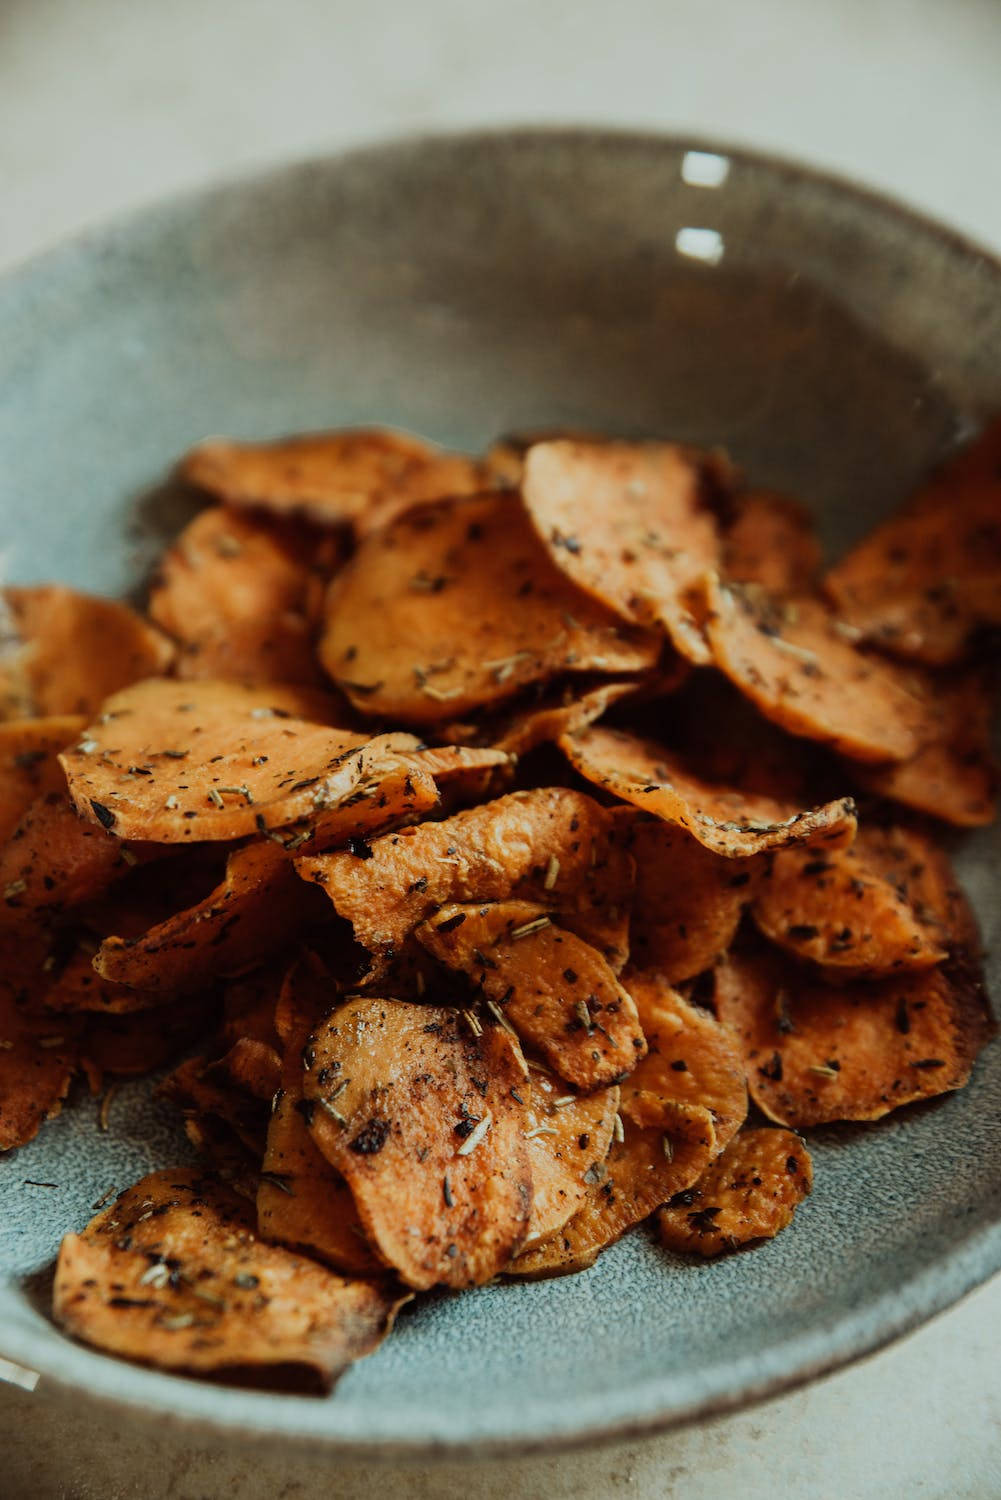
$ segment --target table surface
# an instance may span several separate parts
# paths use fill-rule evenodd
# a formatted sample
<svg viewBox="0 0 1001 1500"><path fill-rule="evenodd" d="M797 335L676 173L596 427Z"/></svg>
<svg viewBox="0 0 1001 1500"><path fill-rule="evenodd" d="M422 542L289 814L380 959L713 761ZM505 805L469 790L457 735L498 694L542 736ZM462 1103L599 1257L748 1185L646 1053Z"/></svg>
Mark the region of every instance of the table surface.
<svg viewBox="0 0 1001 1500"><path fill-rule="evenodd" d="M5 0L0 6L0 269L109 214L236 171L406 131L513 122L600 122L678 130L797 155L892 192L1001 251L1001 5L994 0L834 0L827 5L790 0L618 0L616 6L594 0L370 0L362 7L339 0L174 0L160 7L129 0ZM381 1487L406 1496L519 1497L719 1497L920 1497L924 1500L991 1500L1001 1494L1001 1279L907 1340L848 1371L744 1413L646 1442L548 1458L475 1465L358 1467L232 1447L107 1415L79 1399L68 1406L41 1383L32 1394L0 1384L5 1496L206 1500L238 1492L243 1500L370 1496Z"/></svg>

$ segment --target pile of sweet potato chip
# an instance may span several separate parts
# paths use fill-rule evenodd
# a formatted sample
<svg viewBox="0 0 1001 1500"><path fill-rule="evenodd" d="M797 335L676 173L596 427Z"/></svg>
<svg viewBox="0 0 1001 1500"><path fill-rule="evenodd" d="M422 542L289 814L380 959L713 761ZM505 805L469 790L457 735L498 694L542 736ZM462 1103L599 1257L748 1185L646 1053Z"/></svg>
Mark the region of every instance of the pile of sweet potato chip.
<svg viewBox="0 0 1001 1500"><path fill-rule="evenodd" d="M787 498L749 489L720 454L584 437L503 441L479 461L386 430L323 434L275 444L203 444L180 467L207 503L163 558L147 615L55 585L5 590L0 670L0 1149L27 1143L83 1077L107 1130L115 1080L173 1066L157 1084L203 1159L128 1184L59 1254L54 1315L73 1336L127 1357L193 1375L321 1389L381 1339L415 1292L577 1271L651 1214L668 1249L712 1257L777 1234L809 1191L814 1167L799 1131L837 1120L861 1121L963 1085L993 1028L980 974L977 928L936 832L988 823L996 810L990 630L1001 623L1001 478L996 427L825 576L808 511Z"/></svg>

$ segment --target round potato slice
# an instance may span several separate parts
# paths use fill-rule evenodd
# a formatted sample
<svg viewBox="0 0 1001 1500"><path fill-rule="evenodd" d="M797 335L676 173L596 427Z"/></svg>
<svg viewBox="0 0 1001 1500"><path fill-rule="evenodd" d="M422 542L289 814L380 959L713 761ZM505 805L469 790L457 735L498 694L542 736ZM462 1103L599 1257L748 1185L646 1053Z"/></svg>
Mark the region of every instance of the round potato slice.
<svg viewBox="0 0 1001 1500"><path fill-rule="evenodd" d="M4 844L15 830L23 814L35 799L48 793L65 791L66 778L57 758L59 752L76 739L84 728L85 720L80 716L59 716L46 718L22 719L0 724L0 845Z"/></svg>
<svg viewBox="0 0 1001 1500"><path fill-rule="evenodd" d="M531 1082L518 1090L526 1098L528 1143L533 1185L532 1211L524 1244L525 1251L553 1237L587 1199L590 1184L607 1156L616 1128L619 1091L616 1086L586 1095L565 1094L563 1084L553 1075L530 1062Z"/></svg>
<svg viewBox="0 0 1001 1500"><path fill-rule="evenodd" d="M656 1215L661 1241L670 1250L710 1257L738 1249L744 1245L772 1238L791 1222L796 1209L811 1190L813 1177L812 1160L802 1139L791 1131L767 1128L742 1130L706 1170L696 1184L678 1194Z"/></svg>
<svg viewBox="0 0 1001 1500"><path fill-rule="evenodd" d="M36 1000L46 987L49 946L46 934L41 929L27 928L0 938L0 1152L31 1141L45 1120L58 1113L78 1066L79 1030L74 1018L41 1014L23 1002Z"/></svg>
<svg viewBox="0 0 1001 1500"><path fill-rule="evenodd" d="M822 554L810 511L797 501L769 491L750 491L735 498L735 514L724 534L722 550L722 572L730 581L757 585L773 594L804 594L814 589L820 571Z"/></svg>

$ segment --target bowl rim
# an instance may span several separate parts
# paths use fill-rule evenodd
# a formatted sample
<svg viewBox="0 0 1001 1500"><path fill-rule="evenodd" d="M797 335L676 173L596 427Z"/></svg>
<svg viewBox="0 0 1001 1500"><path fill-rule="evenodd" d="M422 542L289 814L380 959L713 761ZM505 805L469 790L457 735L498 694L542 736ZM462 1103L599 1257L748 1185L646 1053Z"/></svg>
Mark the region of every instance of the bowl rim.
<svg viewBox="0 0 1001 1500"><path fill-rule="evenodd" d="M515 1431L483 1437L375 1439L297 1425L293 1414L307 1398L279 1396L274 1405L282 1420L252 1420L239 1391L224 1412L199 1410L200 1381L147 1370L62 1339L39 1339L30 1324L0 1332L0 1355L41 1377L38 1389L171 1426L207 1438L236 1438L274 1447L294 1440L300 1453L341 1453L355 1461L451 1460L529 1456L634 1439L745 1409L870 1356L947 1310L1001 1270L1001 1202L992 1206L994 1216L970 1230L949 1249L852 1314L778 1344L766 1373L755 1372L753 1359L744 1355L710 1391L681 1399L655 1395L664 1379L647 1381L644 1411L581 1425L572 1418L542 1434L525 1435ZM0 268L0 296L16 295L20 286L142 229L147 234L229 191L266 189L293 174L310 175L393 155L492 144L539 146L559 144L634 152L707 152L793 182L814 183L835 196L850 199L935 240L952 255L978 263L1001 285L1001 254L891 193L789 155L702 135L613 124L531 123L385 134L329 153L313 153L243 169L139 203L81 228ZM171 1405L157 1394L161 1380L182 1397Z"/></svg>

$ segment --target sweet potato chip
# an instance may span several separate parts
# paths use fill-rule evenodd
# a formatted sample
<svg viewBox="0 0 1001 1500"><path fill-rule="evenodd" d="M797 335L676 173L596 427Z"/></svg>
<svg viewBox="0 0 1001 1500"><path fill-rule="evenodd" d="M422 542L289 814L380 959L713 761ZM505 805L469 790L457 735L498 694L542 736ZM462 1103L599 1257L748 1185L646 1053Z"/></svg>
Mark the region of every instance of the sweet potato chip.
<svg viewBox="0 0 1001 1500"><path fill-rule="evenodd" d="M481 465L464 455L449 453L405 432L375 429L360 429L297 435L269 443L240 443L217 439L206 440L180 462L179 476L229 504L262 508L281 516L300 515L327 526L352 524L361 535L397 512L424 500L469 493L483 487Z"/></svg>
<svg viewBox="0 0 1001 1500"><path fill-rule="evenodd" d="M703 846L729 858L743 858L770 849L801 843L833 848L851 842L856 828L855 805L849 797L807 810L797 810L794 805L768 796L745 793L736 787L709 783L690 770L675 752L625 732L592 726L578 734L562 736L558 745L579 773L614 796L687 831Z"/></svg>
<svg viewBox="0 0 1001 1500"><path fill-rule="evenodd" d="M750 491L735 498L735 516L724 533L722 552L722 572L733 582L758 585L771 594L799 594L811 592L815 585L821 568L821 551L809 510L793 499L767 491Z"/></svg>
<svg viewBox="0 0 1001 1500"><path fill-rule="evenodd" d="M704 456L671 444L579 443L560 441L538 444L527 453L523 484L525 505L554 562L575 583L623 619L639 625L660 624L679 652L697 664L707 664L711 658L686 594L702 573L717 566L719 554L718 527L705 497L709 484L719 477L716 466Z"/></svg>
<svg viewBox="0 0 1001 1500"><path fill-rule="evenodd" d="M926 833L914 828L868 824L860 831L858 845L870 866L890 882L934 940L950 948L976 954L980 948L980 937L976 918L960 886L947 854Z"/></svg>
<svg viewBox="0 0 1001 1500"><path fill-rule="evenodd" d="M840 633L838 619L817 600L807 595L777 599L752 586L728 585L711 576L704 580L705 628L715 663L763 714L790 732L826 743L851 758L866 762L907 761L935 734L935 719L928 704L913 693L907 674L892 664L862 652Z"/></svg>
<svg viewBox="0 0 1001 1500"><path fill-rule="evenodd" d="M463 745L446 745L438 747L428 747L416 752L414 757L420 766L432 779L440 794L442 812L450 813L464 806L476 804L498 794L504 785L510 783L512 766L511 758L504 750Z"/></svg>
<svg viewBox="0 0 1001 1500"><path fill-rule="evenodd" d="M539 905L522 901L502 901L492 904L444 906L414 934L435 959L469 977L495 1015L501 1015L522 1041L540 1052L552 1069L575 1088L588 1091L617 1082L645 1055L646 1046L633 1001L599 952L581 939L555 925Z"/></svg>
<svg viewBox="0 0 1001 1500"><path fill-rule="evenodd" d="M309 826L322 816L339 811L368 784L368 746L384 765L394 745L413 746L411 736L370 737L294 717L284 703L299 701L304 690L272 685L248 688L227 682L150 680L109 699L99 722L89 729L85 741L61 757L74 803L82 817L122 838L143 838L162 843L232 839L297 823Z"/></svg>
<svg viewBox="0 0 1001 1500"><path fill-rule="evenodd" d="M630 933L631 962L639 969L655 969L673 984L689 979L712 966L729 947L760 875L761 861L752 858L734 862L706 848L683 829L652 819L634 820L626 844L636 863L636 884Z"/></svg>
<svg viewBox="0 0 1001 1500"><path fill-rule="evenodd" d="M489 745L512 756L519 757L541 744L557 740L561 734L575 732L600 718L614 703L637 694L641 685L655 680L655 673L624 679L567 678L559 682L537 685L510 702L469 722L448 723L441 731L447 738L474 745Z"/></svg>
<svg viewBox="0 0 1001 1500"><path fill-rule="evenodd" d="M322 913L322 905L307 898L287 852L270 840L257 840L231 853L223 882L199 905L176 914L135 940L112 936L104 939L93 965L103 978L160 996L202 988L214 977L246 971L295 937L312 918Z"/></svg>
<svg viewBox="0 0 1001 1500"><path fill-rule="evenodd" d="M57 759L58 753L78 737L86 721L77 715L46 718L21 719L7 723L0 722L0 845L4 844L14 831L28 806L41 795L65 790L65 775Z"/></svg>
<svg viewBox="0 0 1001 1500"><path fill-rule="evenodd" d="M621 967L627 953L628 907L632 889L633 865L630 856L617 844L613 816L586 795L559 787L510 794L437 823L425 823L376 840L358 857L348 851L297 860L301 875L322 885L339 914L351 921L357 941L374 954L384 956L398 950L415 927L447 903L515 899L534 901L559 914L560 922L599 949L614 968Z"/></svg>
<svg viewBox="0 0 1001 1500"><path fill-rule="evenodd" d="M319 537L311 528L242 513L227 507L209 507L194 518L161 561L148 606L151 617L178 645L176 670L178 677L321 685L324 680L315 656L314 643L319 597L338 560L339 543L331 533Z"/></svg>
<svg viewBox="0 0 1001 1500"><path fill-rule="evenodd" d="M251 1157L259 1161L264 1149L269 1107L247 1089L236 1086L230 1078L213 1074L207 1058L202 1055L185 1060L170 1073L157 1088L158 1095L166 1099L186 1116L213 1117L225 1123L248 1151Z"/></svg>
<svg viewBox="0 0 1001 1500"><path fill-rule="evenodd" d="M420 506L366 540L331 586L319 652L323 666L360 711L415 724L437 724L511 697L525 686L565 673L641 671L655 664L661 644L654 633L623 625L614 615L575 588L546 556L516 495L496 493Z"/></svg>
<svg viewBox="0 0 1001 1500"><path fill-rule="evenodd" d="M199 1035L210 1029L215 1007L210 998L202 995L175 999L142 1012L91 1016L81 1050L84 1062L98 1076L104 1073L125 1077L144 1075L172 1061L189 1047ZM60 1018L61 1025L70 1018Z"/></svg>
<svg viewBox="0 0 1001 1500"><path fill-rule="evenodd" d="M274 959L226 983L223 992L223 1017L219 1034L221 1044L230 1046L243 1036L264 1042L280 1051L280 1040L275 1023L276 1009L288 965L288 959L283 953Z"/></svg>
<svg viewBox="0 0 1001 1500"><path fill-rule="evenodd" d="M696 1184L676 1195L656 1216L662 1243L670 1250L712 1257L763 1239L772 1238L792 1221L796 1208L811 1191L813 1175L812 1160L801 1137L784 1129L761 1128L741 1131L708 1167Z"/></svg>
<svg viewBox="0 0 1001 1500"><path fill-rule="evenodd" d="M962 658L974 633L983 625L1001 625L1001 421L994 421L971 447L961 452L927 481L898 512L885 521L853 548L827 575L826 586L844 619L865 639L892 653L934 665L944 665Z"/></svg>
<svg viewBox="0 0 1001 1500"><path fill-rule="evenodd" d="M986 826L995 819L1001 774L992 748L995 701L988 678L981 672L951 673L949 680L916 671L910 676L916 692L921 693L938 722L934 735L909 761L890 765L853 767L854 777L867 791L962 827Z"/></svg>
<svg viewBox="0 0 1001 1500"><path fill-rule="evenodd" d="M342 1278L316 1263L257 1240L251 1210L230 1188L192 1168L173 1168L151 1174L120 1195L78 1235L63 1238L52 1294L55 1320L73 1336L106 1351L169 1370L281 1386L305 1383L326 1390L349 1363L373 1350L389 1330L402 1297L388 1285Z"/></svg>
<svg viewBox="0 0 1001 1500"><path fill-rule="evenodd" d="M752 1098L765 1115L778 1123L800 1129L836 1120L874 1120L903 1105L961 1087L969 1077L974 1058L991 1033L990 1014L979 978L964 963L896 976L878 983L855 982L837 986L817 981L781 955L773 953L731 955L716 972L716 1004L721 1020L733 1030L742 1048Z"/></svg>
<svg viewBox="0 0 1001 1500"><path fill-rule="evenodd" d="M175 651L166 637L123 604L53 584L30 587L7 587L1 594L15 634L22 644L19 649L8 648L0 660L0 702L36 716L90 715L96 712L105 698L132 683L168 671Z"/></svg>
<svg viewBox="0 0 1001 1500"><path fill-rule="evenodd" d="M522 1255L509 1268L514 1274L536 1276L561 1274L591 1265L601 1250L671 1197L695 1183L711 1160L733 1136L746 1116L747 1096L739 1053L732 1039L712 1016L684 1000L657 975L635 973L629 981L650 1050L620 1089L621 1138L613 1143L604 1167L594 1171L587 1202L555 1237Z"/></svg>
<svg viewBox="0 0 1001 1500"><path fill-rule="evenodd" d="M344 1003L318 1028L306 1049L305 1097L313 1106L310 1128L323 1153L348 1182L369 1240L407 1284L422 1290L438 1283L458 1288L488 1281L503 1268L524 1240L531 1210L532 1181L525 1129L525 1107L515 1096L526 1075L519 1049L506 1031L487 1022L473 1033L456 1010L371 998Z"/></svg>
<svg viewBox="0 0 1001 1500"><path fill-rule="evenodd" d="M0 978L0 1152L31 1141L44 1121L59 1112L78 1066L78 1039L70 1017L66 1026L61 1018L30 1015L18 1003L22 979L32 977L20 971L39 966L45 949L40 934L37 938L38 953L30 936L26 945L33 950L30 957L23 950L25 940L20 933L16 941L8 939L0 943L3 974Z"/></svg>
<svg viewBox="0 0 1001 1500"><path fill-rule="evenodd" d="M49 915L97 898L136 867L163 852L152 844L126 842L79 818L66 793L54 791L40 796L29 806L8 842L0 848L0 926L19 922L29 913Z"/></svg>
<svg viewBox="0 0 1001 1500"><path fill-rule="evenodd" d="M500 488L520 489L523 481L525 459L530 449L539 444L560 441L579 442L585 444L599 444L609 441L605 435L586 430L565 428L551 428L507 433L492 441L484 456L484 466L494 485Z"/></svg>
<svg viewBox="0 0 1001 1500"><path fill-rule="evenodd" d="M123 1014L149 1009L162 1002L162 996L156 993L139 990L104 979L93 968L95 941L85 938L58 973L44 995L42 1002L44 1009L55 1014L75 1014L83 1012L95 1012L99 1014Z"/></svg>
<svg viewBox="0 0 1001 1500"><path fill-rule="evenodd" d="M877 977L900 971L928 969L946 957L939 931L930 930L895 883L883 876L878 863L869 857L865 828L852 848L819 854L812 850L777 851L753 893L752 915L762 934L794 956L839 973L844 977Z"/></svg>
<svg viewBox="0 0 1001 1500"><path fill-rule="evenodd" d="M567 1095L559 1079L533 1065L531 1081L517 1090L526 1099L528 1140L533 1186L532 1210L524 1245L525 1250L551 1239L587 1199L589 1188L612 1143L619 1098L617 1086L580 1096Z"/></svg>

